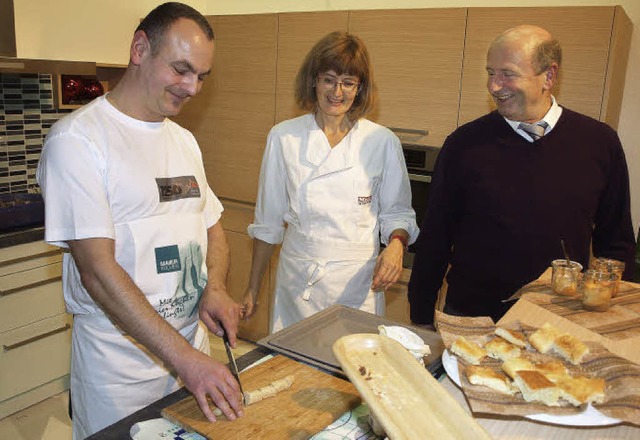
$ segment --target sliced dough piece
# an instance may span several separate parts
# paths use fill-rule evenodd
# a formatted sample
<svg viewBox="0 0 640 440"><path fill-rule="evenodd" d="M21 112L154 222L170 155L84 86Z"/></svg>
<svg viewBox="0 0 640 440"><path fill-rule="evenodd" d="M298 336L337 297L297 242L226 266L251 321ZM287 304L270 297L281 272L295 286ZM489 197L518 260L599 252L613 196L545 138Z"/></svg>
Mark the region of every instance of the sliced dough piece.
<svg viewBox="0 0 640 440"><path fill-rule="evenodd" d="M589 352L589 348L580 340L572 335L565 333L556 337L551 348L563 358L575 365L579 364Z"/></svg>
<svg viewBox="0 0 640 440"><path fill-rule="evenodd" d="M541 402L548 406L558 406L558 400L560 396L560 391L558 387L538 371L524 370L518 370L515 375L514 383L518 388L527 402L532 402L536 401Z"/></svg>
<svg viewBox="0 0 640 440"><path fill-rule="evenodd" d="M464 336L459 336L453 343L450 348L451 352L461 357L471 364L475 365L479 365L480 361L487 355L487 352L481 347L477 344L473 342L468 340Z"/></svg>
<svg viewBox="0 0 640 440"><path fill-rule="evenodd" d="M527 344L527 339L523 333L508 329L499 327L497 327L494 332L498 336L502 337L513 344L521 347L526 348Z"/></svg>
<svg viewBox="0 0 640 440"><path fill-rule="evenodd" d="M560 391L560 396L575 406L591 402L594 403L603 403L605 396L605 383L604 379L598 378L591 378L584 376L573 377L566 376L558 381L557 385Z"/></svg>
<svg viewBox="0 0 640 440"><path fill-rule="evenodd" d="M512 358L516 358L520 356L521 350L519 347L506 340L501 337L495 337L484 346L484 348L487 352L490 357L504 361Z"/></svg>
<svg viewBox="0 0 640 440"><path fill-rule="evenodd" d="M495 371L488 367L471 365L466 368L466 375L470 383L477 385L483 385L503 393L514 395L517 390L506 375Z"/></svg>
<svg viewBox="0 0 640 440"><path fill-rule="evenodd" d="M510 378L515 379L516 372L522 370L535 370L534 364L528 359L521 357L509 359L503 362L501 366L502 369Z"/></svg>
<svg viewBox="0 0 640 440"><path fill-rule="evenodd" d="M554 342L555 338L561 334L559 330L548 323L546 323L532 334L529 337L529 341L533 347L541 353L547 353L551 348Z"/></svg>

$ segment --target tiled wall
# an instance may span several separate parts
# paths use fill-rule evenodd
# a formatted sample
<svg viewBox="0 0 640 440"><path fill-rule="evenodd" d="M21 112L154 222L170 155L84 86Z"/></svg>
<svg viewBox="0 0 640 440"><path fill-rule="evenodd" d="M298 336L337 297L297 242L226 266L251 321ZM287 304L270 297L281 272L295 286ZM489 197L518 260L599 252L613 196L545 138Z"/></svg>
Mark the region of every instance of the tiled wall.
<svg viewBox="0 0 640 440"><path fill-rule="evenodd" d="M33 192L37 190L37 184L35 180L35 172L42 148L43 141L51 125L64 115L68 114L71 110L56 110L53 101L53 89L52 74L16 74L0 73L0 194Z"/></svg>

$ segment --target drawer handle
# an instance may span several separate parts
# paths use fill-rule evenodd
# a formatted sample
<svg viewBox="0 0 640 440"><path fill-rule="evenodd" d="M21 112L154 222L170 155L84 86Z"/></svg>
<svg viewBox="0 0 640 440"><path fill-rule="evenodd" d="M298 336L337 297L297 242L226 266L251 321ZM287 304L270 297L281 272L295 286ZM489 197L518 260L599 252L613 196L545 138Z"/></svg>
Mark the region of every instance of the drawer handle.
<svg viewBox="0 0 640 440"><path fill-rule="evenodd" d="M28 344L45 338L65 331L71 328L71 325L68 323L63 326L59 328L50 331L27 339L22 341L17 342L13 344L7 345L3 345L4 352L6 352L23 346Z"/></svg>
<svg viewBox="0 0 640 440"><path fill-rule="evenodd" d="M426 136L430 133L429 132L428 130L418 129L407 128L393 127L388 127L389 129L395 133L413 134L415 135Z"/></svg>
<svg viewBox="0 0 640 440"><path fill-rule="evenodd" d="M64 253L59 249L54 250L46 251L36 254L34 254L5 261L0 263L0 267L15 264L29 260L53 256Z"/></svg>
<svg viewBox="0 0 640 440"><path fill-rule="evenodd" d="M62 280L62 276L58 276L48 279L39 281L11 289L2 291L0 291L0 297L5 296L19 292L31 288Z"/></svg>

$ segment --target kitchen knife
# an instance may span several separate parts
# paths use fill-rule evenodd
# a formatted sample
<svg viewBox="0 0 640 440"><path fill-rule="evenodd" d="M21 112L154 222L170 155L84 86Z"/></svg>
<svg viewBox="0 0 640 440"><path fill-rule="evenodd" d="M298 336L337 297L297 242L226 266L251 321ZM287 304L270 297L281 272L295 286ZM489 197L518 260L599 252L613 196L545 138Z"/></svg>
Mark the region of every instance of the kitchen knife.
<svg viewBox="0 0 640 440"><path fill-rule="evenodd" d="M223 340L230 366L230 370L232 374L235 378L239 385L242 394L242 398L243 404L246 404L244 392L240 381L238 367L230 345L229 339L226 331L224 331Z"/></svg>

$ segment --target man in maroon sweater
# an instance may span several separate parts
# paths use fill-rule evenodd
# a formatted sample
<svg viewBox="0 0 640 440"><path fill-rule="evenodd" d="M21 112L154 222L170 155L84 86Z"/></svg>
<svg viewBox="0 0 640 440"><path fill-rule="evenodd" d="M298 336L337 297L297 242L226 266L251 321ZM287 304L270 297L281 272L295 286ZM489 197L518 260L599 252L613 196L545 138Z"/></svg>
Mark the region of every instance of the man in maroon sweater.
<svg viewBox="0 0 640 440"><path fill-rule="evenodd" d="M524 25L506 31L492 42L487 57L488 89L497 106L497 110L458 128L445 141L436 164L427 210L416 245L417 249L409 289L412 322L423 325L432 324L436 299L448 266L445 313L464 316L491 316L496 322L512 304L502 302L521 287L539 277L554 259L562 257L561 238L565 241L569 255L587 268L591 244L595 255L626 262L625 279L632 276L635 242L631 221L628 174L624 153L616 132L607 125L558 105L550 92L557 79L561 61L561 45L545 30L534 26ZM538 133L528 133L535 130L520 123L540 124Z"/></svg>

